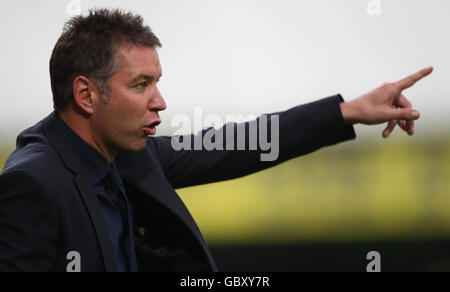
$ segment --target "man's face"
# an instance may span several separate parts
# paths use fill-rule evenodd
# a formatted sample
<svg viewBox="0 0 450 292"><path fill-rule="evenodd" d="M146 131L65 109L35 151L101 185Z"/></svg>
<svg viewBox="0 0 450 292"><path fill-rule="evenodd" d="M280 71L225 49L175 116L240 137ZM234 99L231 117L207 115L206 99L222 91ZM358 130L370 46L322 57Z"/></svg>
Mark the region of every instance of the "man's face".
<svg viewBox="0 0 450 292"><path fill-rule="evenodd" d="M131 47L124 47L119 50L120 70L110 78L109 103L105 104L99 100L96 113L93 117L94 132L96 132L96 137L101 137L102 141L108 148L118 152L128 151L131 152L136 152L145 148L148 136L155 134L156 127L160 122L158 112L166 109L166 104L157 87L157 83L162 74L162 71L158 54L154 48L147 48L136 46Z"/></svg>

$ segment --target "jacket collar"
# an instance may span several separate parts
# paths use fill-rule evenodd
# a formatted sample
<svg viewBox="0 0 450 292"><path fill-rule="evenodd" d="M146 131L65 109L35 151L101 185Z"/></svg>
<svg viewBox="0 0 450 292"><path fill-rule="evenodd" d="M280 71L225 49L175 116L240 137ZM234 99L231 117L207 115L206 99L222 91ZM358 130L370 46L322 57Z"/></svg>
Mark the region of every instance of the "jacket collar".
<svg viewBox="0 0 450 292"><path fill-rule="evenodd" d="M117 173L117 170L114 162L110 165L106 160L99 152L86 142L76 133L55 113L55 117L58 123L63 129L65 133L69 138L71 143L76 150L82 162L84 168L89 178L92 185L96 185L106 177L110 171L114 174L116 174L114 178L118 181L117 185L121 185L120 178Z"/></svg>

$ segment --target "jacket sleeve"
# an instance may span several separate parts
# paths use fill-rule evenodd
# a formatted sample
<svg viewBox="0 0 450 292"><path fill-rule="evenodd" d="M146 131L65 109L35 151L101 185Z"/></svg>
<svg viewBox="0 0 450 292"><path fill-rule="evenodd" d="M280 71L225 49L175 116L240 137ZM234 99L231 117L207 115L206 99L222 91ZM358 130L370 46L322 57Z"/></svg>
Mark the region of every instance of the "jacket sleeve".
<svg viewBox="0 0 450 292"><path fill-rule="evenodd" d="M323 147L336 144L356 137L353 127L345 124L339 104L344 101L339 94L310 103L298 106L286 111L261 116L256 121L239 124L230 124L234 129L234 140L226 125L220 129L209 128L201 132L202 137L208 135L224 138L224 144L234 146L232 149L237 149L237 128L245 127L245 150L223 150L175 150L171 143L172 138L191 141L191 149L195 149L194 141L199 138L200 133L181 137L160 137L152 138L149 147L154 148L148 151L156 151L167 179L175 188L179 188L237 178L277 165L292 158L307 154ZM267 155L269 151L263 151L260 146L255 150L250 150L250 139L249 134L252 122L258 129L261 122L266 123L268 136L270 140L274 141L271 136L271 127L274 122L279 123L279 153L274 160L263 158L262 153ZM266 116L267 124L262 117ZM258 138L261 134L258 130Z"/></svg>
<svg viewBox="0 0 450 292"><path fill-rule="evenodd" d="M57 243L57 235L58 225L54 208L44 188L37 180L26 174L26 171L11 171L0 175L0 272L40 272L51 271L54 266Z"/></svg>

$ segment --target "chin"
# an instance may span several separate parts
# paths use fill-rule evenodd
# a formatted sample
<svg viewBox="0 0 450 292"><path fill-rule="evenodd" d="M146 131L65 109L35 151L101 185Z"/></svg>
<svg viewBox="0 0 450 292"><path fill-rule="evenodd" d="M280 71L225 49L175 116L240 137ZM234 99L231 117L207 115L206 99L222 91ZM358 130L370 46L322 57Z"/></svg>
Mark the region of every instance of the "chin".
<svg viewBox="0 0 450 292"><path fill-rule="evenodd" d="M122 140L120 144L116 143L118 149L120 149L119 152L132 153L139 152L145 149L146 146L148 141L148 137L147 136L144 138L135 138L137 137L131 138L122 138Z"/></svg>
<svg viewBox="0 0 450 292"><path fill-rule="evenodd" d="M139 152L145 149L146 146L148 141L148 140L147 136L146 138L138 142L134 145L132 145L132 149L129 150L132 152Z"/></svg>

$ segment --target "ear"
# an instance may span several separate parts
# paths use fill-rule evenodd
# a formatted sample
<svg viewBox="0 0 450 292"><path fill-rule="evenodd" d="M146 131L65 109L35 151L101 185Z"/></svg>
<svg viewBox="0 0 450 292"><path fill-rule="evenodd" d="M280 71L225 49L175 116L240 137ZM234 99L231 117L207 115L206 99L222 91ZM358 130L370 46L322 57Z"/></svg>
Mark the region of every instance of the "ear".
<svg viewBox="0 0 450 292"><path fill-rule="evenodd" d="M79 76L74 79L73 86L74 103L83 111L88 114L93 114L98 106L99 98L100 100L100 95L99 91L95 85L87 78L83 76Z"/></svg>

